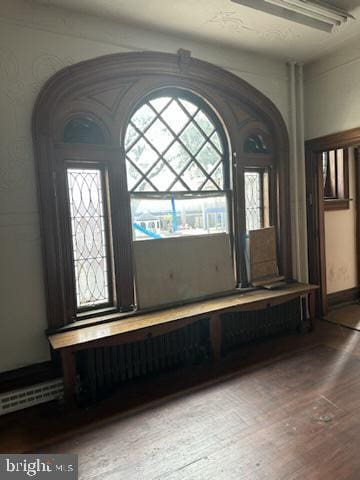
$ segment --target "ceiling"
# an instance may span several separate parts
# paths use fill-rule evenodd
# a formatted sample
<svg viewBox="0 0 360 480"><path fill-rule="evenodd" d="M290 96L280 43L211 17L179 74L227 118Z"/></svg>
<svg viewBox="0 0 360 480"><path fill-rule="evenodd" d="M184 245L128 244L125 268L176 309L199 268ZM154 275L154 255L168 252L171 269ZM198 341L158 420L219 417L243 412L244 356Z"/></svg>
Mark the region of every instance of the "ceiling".
<svg viewBox="0 0 360 480"><path fill-rule="evenodd" d="M110 18L114 21L174 34L221 45L248 50L284 59L293 59L299 61L309 61L322 56L348 43L353 43L360 38L360 0L328 0L328 3L346 9L355 16L356 20L351 20L343 26L337 28L330 34L316 30L239 5L228 0L64 0L35 0L39 3L56 6L79 12Z"/></svg>

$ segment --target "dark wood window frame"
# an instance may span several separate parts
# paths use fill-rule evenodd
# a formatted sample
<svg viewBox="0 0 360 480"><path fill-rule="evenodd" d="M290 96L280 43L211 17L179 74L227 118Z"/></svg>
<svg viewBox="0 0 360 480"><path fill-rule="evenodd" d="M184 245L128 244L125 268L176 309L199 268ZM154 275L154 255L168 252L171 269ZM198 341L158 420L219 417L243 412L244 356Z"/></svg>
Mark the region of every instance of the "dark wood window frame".
<svg viewBox="0 0 360 480"><path fill-rule="evenodd" d="M269 168L271 180L271 205L270 222L277 227L280 272L291 279L289 176L288 163L289 151L287 130L280 113L271 101L254 88L233 74L205 62L191 58L180 51L178 55L164 54L155 52L118 54L97 58L68 67L54 75L44 87L38 98L33 115L33 133L38 172L48 319L49 328L54 330L64 327L74 320L79 327L90 314L77 312L74 291L74 282L68 209L68 195L64 173L67 165L98 165L104 172L111 236L110 243L115 303L105 306L90 315L92 322L101 322L120 317L133 309L134 301L130 202L127 188L124 138L129 119L138 106L151 92L166 88L184 89L201 98L217 112L227 136L230 167L228 173L231 183L231 235L238 285L246 285L246 275L243 248L243 237L246 231L244 197L244 171L246 167ZM65 143L63 137L65 125L72 119L84 117L96 121L105 142L100 145L90 144L88 137L84 143ZM245 141L249 136L260 133L271 140L271 151L253 154L244 152Z"/></svg>

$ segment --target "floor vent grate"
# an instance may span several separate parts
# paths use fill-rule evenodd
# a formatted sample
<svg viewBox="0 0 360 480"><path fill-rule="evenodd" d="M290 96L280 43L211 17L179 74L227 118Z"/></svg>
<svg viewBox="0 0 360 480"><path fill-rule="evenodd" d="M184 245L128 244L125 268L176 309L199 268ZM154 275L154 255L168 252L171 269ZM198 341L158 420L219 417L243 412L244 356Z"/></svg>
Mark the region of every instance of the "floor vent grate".
<svg viewBox="0 0 360 480"><path fill-rule="evenodd" d="M4 393L0 395L0 416L12 412L30 407L38 404L47 402L56 399L62 399L64 392L62 379L56 379L54 380L34 385L24 388Z"/></svg>

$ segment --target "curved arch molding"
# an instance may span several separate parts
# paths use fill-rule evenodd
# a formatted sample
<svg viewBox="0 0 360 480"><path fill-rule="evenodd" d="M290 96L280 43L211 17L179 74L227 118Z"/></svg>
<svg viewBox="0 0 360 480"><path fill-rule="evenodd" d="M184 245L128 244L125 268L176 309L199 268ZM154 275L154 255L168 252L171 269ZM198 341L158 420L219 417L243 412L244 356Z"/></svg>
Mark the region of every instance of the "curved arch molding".
<svg viewBox="0 0 360 480"><path fill-rule="evenodd" d="M56 162L55 146L62 141L64 126L69 119L80 112L90 115L99 122L99 126L104 133L107 149L122 151L122 138L129 118L139 102L151 91L169 86L188 89L201 96L216 109L223 121L228 135L231 154L236 160L232 168L241 168L241 155L244 129L252 123L263 126L263 130L270 133L276 170L278 203L277 218L280 271L287 277L291 277L289 174L289 144L287 131L283 118L274 104L264 95L245 81L230 72L211 64L191 57L190 53L182 50L178 55L154 52L138 52L114 54L96 58L65 67L48 80L37 99L33 114L33 134L38 171L44 242L45 268L47 283L49 324L59 326L60 322L52 317L66 317L66 311L55 314L55 309L64 310L63 302L67 286L61 282L65 272L62 264L61 245L56 218L57 208L52 185ZM237 221L234 228L241 228L241 212L234 211ZM239 195L234 185L234 195Z"/></svg>

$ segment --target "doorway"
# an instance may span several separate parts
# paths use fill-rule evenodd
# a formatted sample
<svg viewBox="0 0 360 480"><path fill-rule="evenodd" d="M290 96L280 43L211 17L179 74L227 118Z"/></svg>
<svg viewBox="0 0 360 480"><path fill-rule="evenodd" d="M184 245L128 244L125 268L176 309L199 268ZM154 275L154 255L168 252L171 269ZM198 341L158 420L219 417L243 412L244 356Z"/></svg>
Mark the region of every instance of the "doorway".
<svg viewBox="0 0 360 480"><path fill-rule="evenodd" d="M359 296L360 262L360 194L360 128L305 141L306 163L307 210L308 234L309 272L309 281L320 286L317 301L317 316L325 316L332 307L357 300Z"/></svg>

